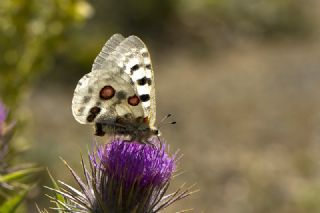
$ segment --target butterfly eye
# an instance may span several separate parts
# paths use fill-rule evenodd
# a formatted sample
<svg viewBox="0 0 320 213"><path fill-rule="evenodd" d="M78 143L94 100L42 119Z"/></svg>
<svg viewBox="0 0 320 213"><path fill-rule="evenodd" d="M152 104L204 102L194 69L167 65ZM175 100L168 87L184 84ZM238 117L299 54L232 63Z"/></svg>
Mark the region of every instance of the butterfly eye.
<svg viewBox="0 0 320 213"><path fill-rule="evenodd" d="M99 94L101 99L108 100L112 98L115 94L115 91L113 87L109 85L108 85L106 86L105 86L101 89Z"/></svg>

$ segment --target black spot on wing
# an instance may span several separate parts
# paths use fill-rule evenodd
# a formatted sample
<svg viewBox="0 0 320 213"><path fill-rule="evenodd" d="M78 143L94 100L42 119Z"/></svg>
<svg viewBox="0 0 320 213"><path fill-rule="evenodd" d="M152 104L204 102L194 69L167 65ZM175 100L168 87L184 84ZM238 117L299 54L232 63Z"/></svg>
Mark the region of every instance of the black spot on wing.
<svg viewBox="0 0 320 213"><path fill-rule="evenodd" d="M142 85L141 86L146 84L147 82L146 77L144 77L142 78L137 80L138 85Z"/></svg>
<svg viewBox="0 0 320 213"><path fill-rule="evenodd" d="M144 77L142 78L137 80L138 85L142 86L146 84L151 85L151 79L146 77Z"/></svg>
<svg viewBox="0 0 320 213"><path fill-rule="evenodd" d="M148 94L144 94L139 96L141 101L144 102L146 102L150 100L150 95Z"/></svg>
<svg viewBox="0 0 320 213"><path fill-rule="evenodd" d="M86 119L88 122L93 122L96 116L95 114L89 114Z"/></svg>
<svg viewBox="0 0 320 213"><path fill-rule="evenodd" d="M126 66L124 64L122 68L120 68L120 75L124 74L126 69Z"/></svg>
<svg viewBox="0 0 320 213"><path fill-rule="evenodd" d="M139 65L137 64L131 67L131 73L132 73L137 70L139 69Z"/></svg>
<svg viewBox="0 0 320 213"><path fill-rule="evenodd" d="M125 91L121 90L120 91L116 93L116 97L120 100L122 100L126 99L127 95L127 93Z"/></svg>
<svg viewBox="0 0 320 213"><path fill-rule="evenodd" d="M148 69L151 69L151 64L147 64L145 67Z"/></svg>
<svg viewBox="0 0 320 213"><path fill-rule="evenodd" d="M87 117L86 120L89 122L93 122L97 115L100 113L101 110L102 109L96 106L95 106L93 107L89 110L89 114L90 113Z"/></svg>
<svg viewBox="0 0 320 213"><path fill-rule="evenodd" d="M82 101L84 102L82 103L88 103L91 99L91 97L89 96L84 96Z"/></svg>
<svg viewBox="0 0 320 213"><path fill-rule="evenodd" d="M89 112L92 114L98 115L100 113L101 109L99 107L95 106L91 108Z"/></svg>

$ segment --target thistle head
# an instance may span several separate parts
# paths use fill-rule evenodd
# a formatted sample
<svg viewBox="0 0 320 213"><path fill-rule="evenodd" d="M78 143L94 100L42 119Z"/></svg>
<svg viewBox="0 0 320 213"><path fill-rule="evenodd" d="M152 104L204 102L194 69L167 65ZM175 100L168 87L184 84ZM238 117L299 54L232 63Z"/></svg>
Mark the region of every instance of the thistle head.
<svg viewBox="0 0 320 213"><path fill-rule="evenodd" d="M100 193L101 201L100 205L112 212L157 212L156 210L159 206L161 199L168 187L171 179L176 167L176 156L168 154L164 144L160 147L147 144L143 144L134 141L129 143L120 139L116 139L110 143L103 146L98 147L97 151L90 158L93 166L97 173L101 173L102 179L108 179L100 187L105 193ZM154 143L159 143L159 141L154 141ZM156 138L152 140L158 140Z"/></svg>
<svg viewBox="0 0 320 213"><path fill-rule="evenodd" d="M81 193L63 182L60 183L67 189L52 189L58 194L65 196L67 202L56 201L59 206L68 211L95 212L111 212L120 213L139 212L144 213L148 212L153 213L158 212L176 201L191 195L190 188L183 190L180 188L173 193L166 195L171 180L176 168L177 156L169 154L165 144L159 147L148 144L143 144L136 142L128 142L120 139L116 139L103 146L98 146L96 151L89 155L90 171L82 162L85 178L85 183L80 178L68 164L66 164L70 171L81 188ZM154 138L153 144L159 144L160 142L158 138Z"/></svg>
<svg viewBox="0 0 320 213"><path fill-rule="evenodd" d="M134 142L128 143L119 139L113 141L109 144L98 148L97 154L92 156L91 159L96 167L101 170L110 178L122 185L124 189L129 190L134 186L142 190L151 187L160 187L165 183L169 181L176 167L176 160L174 155L170 156L166 151L166 146L164 145L160 148L155 146Z"/></svg>

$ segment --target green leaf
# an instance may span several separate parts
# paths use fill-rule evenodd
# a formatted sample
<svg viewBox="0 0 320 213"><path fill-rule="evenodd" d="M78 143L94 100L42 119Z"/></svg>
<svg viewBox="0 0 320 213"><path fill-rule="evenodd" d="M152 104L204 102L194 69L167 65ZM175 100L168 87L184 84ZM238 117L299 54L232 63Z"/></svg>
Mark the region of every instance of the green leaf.
<svg viewBox="0 0 320 213"><path fill-rule="evenodd" d="M48 168L47 170L48 174L52 182L53 186L54 189L59 190L60 190L59 186L56 181L51 174ZM62 202L63 203L67 202L66 201L62 195L58 193L55 193L56 198L57 200ZM60 202L56 202L57 207L61 207L59 203Z"/></svg>
<svg viewBox="0 0 320 213"><path fill-rule="evenodd" d="M31 187L25 188L27 189L22 190L15 195L11 197L8 198L0 207L0 212L3 213L14 213L17 208L19 205L23 200L27 193Z"/></svg>
<svg viewBox="0 0 320 213"><path fill-rule="evenodd" d="M43 170L39 168L27 168L29 169L24 169L12 172L8 174L4 175L0 175L0 183L14 181L14 180L18 180L27 176L31 174Z"/></svg>

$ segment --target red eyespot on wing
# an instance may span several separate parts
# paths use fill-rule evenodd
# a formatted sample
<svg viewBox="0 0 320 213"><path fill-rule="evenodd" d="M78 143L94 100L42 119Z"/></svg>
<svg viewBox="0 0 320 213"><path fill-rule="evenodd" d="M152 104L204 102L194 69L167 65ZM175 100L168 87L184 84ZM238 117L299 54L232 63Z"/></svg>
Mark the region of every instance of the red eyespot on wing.
<svg viewBox="0 0 320 213"><path fill-rule="evenodd" d="M149 119L150 118L147 117L143 118L143 123L149 124L147 123L149 123Z"/></svg>
<svg viewBox="0 0 320 213"><path fill-rule="evenodd" d="M138 96L134 95L135 96L128 97L128 104L132 106L137 106L140 102L140 98L139 100Z"/></svg>
<svg viewBox="0 0 320 213"><path fill-rule="evenodd" d="M108 100L112 98L115 94L115 91L113 87L109 85L105 86L101 89L99 94L100 98L104 100Z"/></svg>

